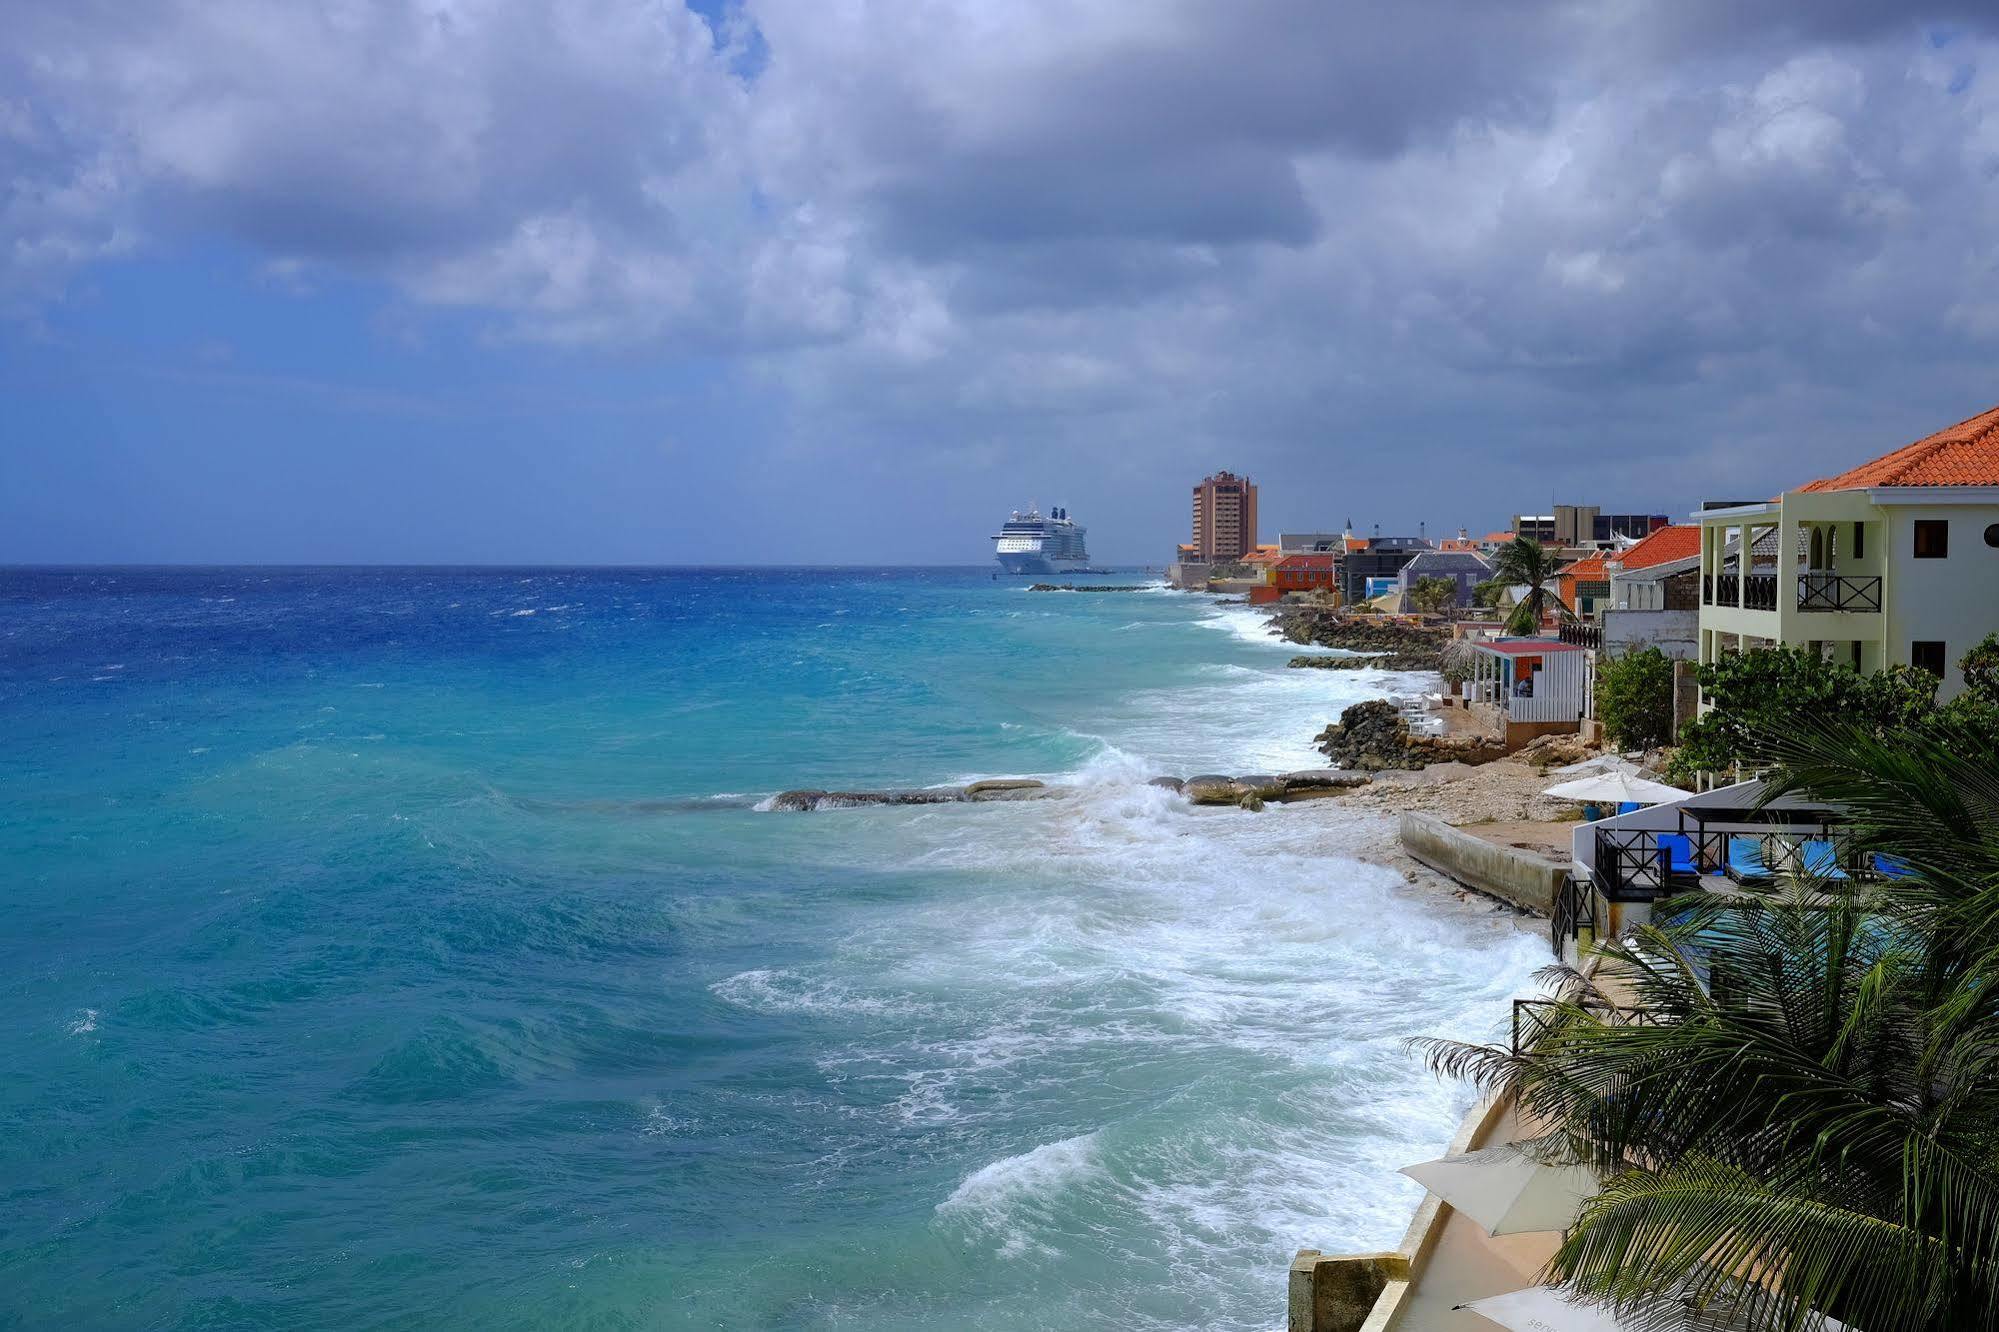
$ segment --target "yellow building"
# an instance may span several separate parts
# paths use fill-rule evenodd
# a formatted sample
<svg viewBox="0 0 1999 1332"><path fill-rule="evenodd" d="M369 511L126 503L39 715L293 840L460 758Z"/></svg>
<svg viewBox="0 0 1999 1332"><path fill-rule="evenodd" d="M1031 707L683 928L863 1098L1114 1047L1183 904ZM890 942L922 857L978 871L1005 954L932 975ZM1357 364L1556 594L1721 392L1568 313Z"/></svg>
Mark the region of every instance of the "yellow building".
<svg viewBox="0 0 1999 1332"><path fill-rule="evenodd" d="M1778 644L1807 647L1868 673L1896 663L1923 667L1943 679L1942 698L1962 688L1957 660L1987 634L1999 629L1999 407L1848 471L1786 492L1766 503L1707 510L1697 516L1701 526L1700 660L1707 664L1725 653Z"/></svg>

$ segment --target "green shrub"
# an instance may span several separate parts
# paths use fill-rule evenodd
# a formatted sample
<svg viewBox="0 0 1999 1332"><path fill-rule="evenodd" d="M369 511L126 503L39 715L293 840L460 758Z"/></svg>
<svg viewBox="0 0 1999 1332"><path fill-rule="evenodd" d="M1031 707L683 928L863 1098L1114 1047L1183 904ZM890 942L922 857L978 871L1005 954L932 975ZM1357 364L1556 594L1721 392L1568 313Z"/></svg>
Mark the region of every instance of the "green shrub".
<svg viewBox="0 0 1999 1332"><path fill-rule="evenodd" d="M1647 647L1616 658L1604 657L1598 664L1595 687L1596 715L1611 742L1621 748L1650 748L1668 743L1672 737L1673 701L1673 662L1657 647Z"/></svg>

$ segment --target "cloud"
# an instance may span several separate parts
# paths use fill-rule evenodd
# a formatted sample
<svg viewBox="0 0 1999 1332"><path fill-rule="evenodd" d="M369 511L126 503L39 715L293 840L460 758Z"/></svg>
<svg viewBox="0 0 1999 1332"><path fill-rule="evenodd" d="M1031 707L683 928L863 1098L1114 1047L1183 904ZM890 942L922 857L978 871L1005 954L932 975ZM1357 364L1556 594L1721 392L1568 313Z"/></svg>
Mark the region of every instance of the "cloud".
<svg viewBox="0 0 1999 1332"><path fill-rule="evenodd" d="M1377 449L1446 477L1475 459L1492 483L1545 485L1540 458L1615 455L1605 471L1642 488L1647 458L1733 439L1783 481L1826 441L1918 428L1987 402L1999 303L1999 126L1987 5L1751 0L1352 3L754 0L713 20L661 0L256 3L206 0L133 7L88 1L0 11L0 231L15 299L51 300L65 276L112 257L221 235L284 272L366 276L412 309L472 311L496 338L714 355L743 368L790 414L793 448L960 451L978 469L1029 436L1053 458L1142 450L1173 465L1228 457L1330 479L1388 475Z"/></svg>

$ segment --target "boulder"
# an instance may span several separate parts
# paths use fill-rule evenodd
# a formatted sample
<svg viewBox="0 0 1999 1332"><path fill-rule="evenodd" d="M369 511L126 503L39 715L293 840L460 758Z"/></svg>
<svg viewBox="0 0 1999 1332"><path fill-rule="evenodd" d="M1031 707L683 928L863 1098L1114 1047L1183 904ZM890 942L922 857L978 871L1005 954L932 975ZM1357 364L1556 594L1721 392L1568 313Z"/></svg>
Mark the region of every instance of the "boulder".
<svg viewBox="0 0 1999 1332"><path fill-rule="evenodd" d="M926 805L957 802L967 798L964 788L947 787L903 790L861 791L839 791L823 793L820 807L842 808L849 807Z"/></svg>
<svg viewBox="0 0 1999 1332"><path fill-rule="evenodd" d="M1475 765L1505 756L1505 744L1496 738L1476 735L1421 735L1412 733L1396 704L1385 700L1372 700L1348 707L1337 722L1316 736L1318 746L1337 767L1367 772L1394 769L1420 769L1432 763L1454 761Z"/></svg>
<svg viewBox="0 0 1999 1332"><path fill-rule="evenodd" d="M1183 783L1182 792L1191 803L1206 805L1225 805L1235 803L1239 796L1233 777L1213 774L1206 774L1189 778Z"/></svg>
<svg viewBox="0 0 1999 1332"><path fill-rule="evenodd" d="M1179 792L1183 789L1184 784L1182 780L1176 777L1168 776L1157 776L1148 780L1148 785Z"/></svg>
<svg viewBox="0 0 1999 1332"><path fill-rule="evenodd" d="M1254 789L1242 793L1235 803L1241 808L1252 812L1261 812L1265 807L1265 800Z"/></svg>
<svg viewBox="0 0 1999 1332"><path fill-rule="evenodd" d="M1044 788L1045 783L1034 779L986 779L971 783L964 788L967 798L977 798L983 794Z"/></svg>
<svg viewBox="0 0 1999 1332"><path fill-rule="evenodd" d="M1249 795L1253 795L1264 800L1281 798L1286 789L1283 780L1273 775L1255 774L1235 777L1234 782L1238 798Z"/></svg>
<svg viewBox="0 0 1999 1332"><path fill-rule="evenodd" d="M1362 773L1332 769L1313 769L1282 774L1279 779L1283 786L1282 800L1293 801L1334 796L1370 783L1371 778Z"/></svg>
<svg viewBox="0 0 1999 1332"><path fill-rule="evenodd" d="M966 797L971 801L982 803L1036 799L1057 794L1057 788L1048 787L1039 782L1001 784L974 791Z"/></svg>
<svg viewBox="0 0 1999 1332"><path fill-rule="evenodd" d="M774 811L797 812L814 810L827 795L826 791L814 789L800 789L782 792L772 798L770 808Z"/></svg>

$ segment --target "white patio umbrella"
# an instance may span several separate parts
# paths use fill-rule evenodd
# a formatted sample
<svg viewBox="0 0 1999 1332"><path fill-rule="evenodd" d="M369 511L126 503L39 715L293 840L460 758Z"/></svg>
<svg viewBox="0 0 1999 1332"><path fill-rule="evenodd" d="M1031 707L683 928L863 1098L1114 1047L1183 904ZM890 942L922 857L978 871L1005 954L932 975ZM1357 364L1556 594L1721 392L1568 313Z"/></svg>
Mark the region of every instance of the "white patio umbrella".
<svg viewBox="0 0 1999 1332"><path fill-rule="evenodd" d="M1613 771L1621 771L1636 775L1641 773L1641 765L1616 753L1606 753L1553 769L1554 771L1565 775Z"/></svg>
<svg viewBox="0 0 1999 1332"><path fill-rule="evenodd" d="M1545 789L1542 794L1553 797L1598 803L1634 802L1640 804L1653 805L1682 798L1688 793L1677 788L1622 772L1612 771L1577 778Z"/></svg>
<svg viewBox="0 0 1999 1332"><path fill-rule="evenodd" d="M1547 1286L1536 1286L1472 1301L1456 1307L1471 1311L1512 1332L1633 1332L1635 1325L1620 1320L1606 1307L1572 1302L1563 1291Z"/></svg>
<svg viewBox="0 0 1999 1332"><path fill-rule="evenodd" d="M1546 1166L1517 1150L1501 1147L1445 1157L1402 1168L1403 1172L1494 1235L1563 1230L1574 1221L1584 1201L1598 1190L1597 1179L1587 1168Z"/></svg>

